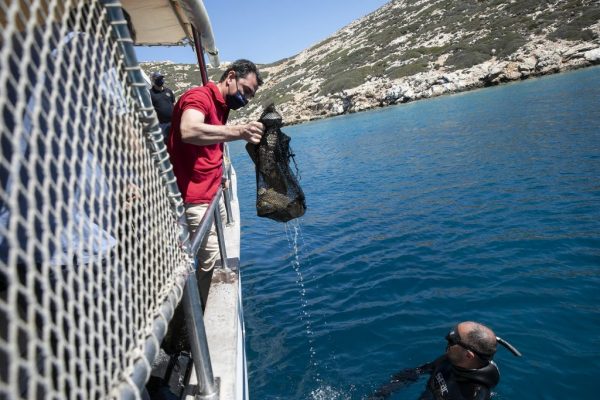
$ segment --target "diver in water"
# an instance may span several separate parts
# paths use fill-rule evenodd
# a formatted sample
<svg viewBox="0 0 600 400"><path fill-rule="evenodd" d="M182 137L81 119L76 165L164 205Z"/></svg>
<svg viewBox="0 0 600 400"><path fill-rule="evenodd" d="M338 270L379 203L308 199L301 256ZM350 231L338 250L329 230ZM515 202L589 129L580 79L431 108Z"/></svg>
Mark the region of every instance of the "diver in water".
<svg viewBox="0 0 600 400"><path fill-rule="evenodd" d="M420 396L418 400L485 400L490 399L491 391L499 382L499 373L497 365L492 360L498 343L505 347L517 356L521 356L517 349L504 340L496 336L491 329L479 323L467 321L457 324L446 336L447 344L446 353L434 361L416 368L404 370L392 376L391 381L378 389L368 398L372 400L384 399L400 388L416 381L422 374L429 373L430 375L425 392Z"/></svg>

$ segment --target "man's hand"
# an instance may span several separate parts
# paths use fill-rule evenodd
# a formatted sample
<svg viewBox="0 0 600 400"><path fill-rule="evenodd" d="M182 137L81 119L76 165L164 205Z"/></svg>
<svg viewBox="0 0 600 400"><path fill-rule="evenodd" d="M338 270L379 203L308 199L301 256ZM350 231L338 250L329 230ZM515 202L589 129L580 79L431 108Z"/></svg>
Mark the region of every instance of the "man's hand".
<svg viewBox="0 0 600 400"><path fill-rule="evenodd" d="M252 144L257 144L260 142L261 138L264 133L265 128L263 124L257 121L253 121L248 124L239 126L241 138Z"/></svg>

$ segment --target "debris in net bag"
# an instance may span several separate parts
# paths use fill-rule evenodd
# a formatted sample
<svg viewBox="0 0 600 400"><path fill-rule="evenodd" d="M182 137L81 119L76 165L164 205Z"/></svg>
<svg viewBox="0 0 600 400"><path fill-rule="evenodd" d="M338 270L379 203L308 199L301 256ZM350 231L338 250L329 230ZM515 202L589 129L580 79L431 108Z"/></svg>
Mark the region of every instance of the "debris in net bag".
<svg viewBox="0 0 600 400"><path fill-rule="evenodd" d="M298 182L298 172L293 153L289 145L291 138L281 131L282 121L281 115L277 111L272 103L264 111L259 120L265 127L265 133L258 145L247 143L246 149L256 167L257 191L257 215L281 222L285 222L303 216L306 210L305 196ZM290 165L290 161L294 162L296 173L292 172Z"/></svg>

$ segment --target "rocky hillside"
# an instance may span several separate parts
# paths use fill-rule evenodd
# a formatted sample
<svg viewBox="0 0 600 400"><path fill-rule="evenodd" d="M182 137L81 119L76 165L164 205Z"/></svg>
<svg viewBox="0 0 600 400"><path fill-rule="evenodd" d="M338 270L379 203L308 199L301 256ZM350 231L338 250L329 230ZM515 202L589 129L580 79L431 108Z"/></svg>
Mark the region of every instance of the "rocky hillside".
<svg viewBox="0 0 600 400"><path fill-rule="evenodd" d="M295 56L261 67L265 82L254 101L239 112L233 112L232 118L239 121L257 118L264 105L274 101L284 116L286 123L290 124L477 88L596 64L600 64L600 0L394 0L367 16L355 21L328 38ZM194 66L163 63L147 63L142 66L148 71L160 69L170 74L168 82L178 95L201 80ZM221 71L209 70L209 74L214 80L220 77Z"/></svg>

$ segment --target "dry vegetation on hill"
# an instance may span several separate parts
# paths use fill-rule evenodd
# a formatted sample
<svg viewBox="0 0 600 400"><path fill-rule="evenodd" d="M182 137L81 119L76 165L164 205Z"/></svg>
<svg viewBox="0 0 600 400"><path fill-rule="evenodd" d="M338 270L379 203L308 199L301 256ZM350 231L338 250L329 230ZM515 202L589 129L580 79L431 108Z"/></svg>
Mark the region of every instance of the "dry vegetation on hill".
<svg viewBox="0 0 600 400"><path fill-rule="evenodd" d="M596 64L600 62L600 3L595 0L394 0L374 12L352 23L321 42L295 56L261 67L266 83L251 104L232 117L253 120L265 104L274 101L283 111L288 124L433 96ZM194 66L163 63L150 63L142 66L149 71L159 68L169 74L169 82L177 94L200 82L200 77ZM217 80L221 71L209 70L209 76Z"/></svg>

